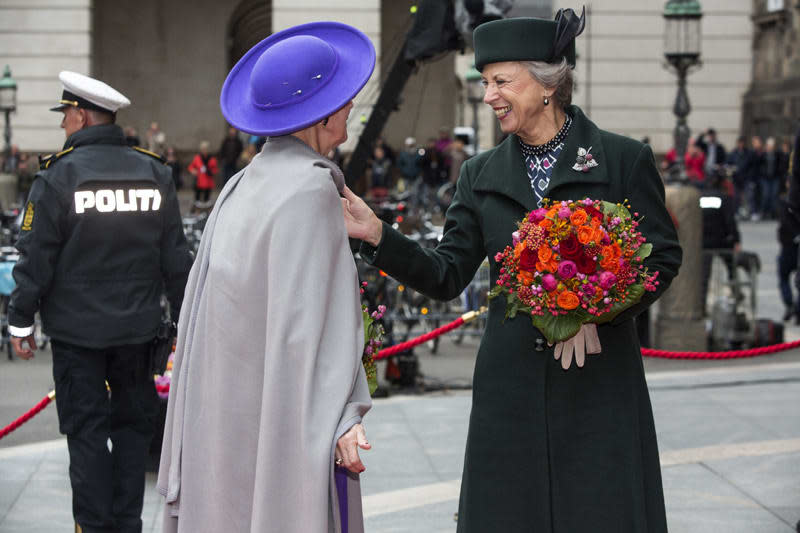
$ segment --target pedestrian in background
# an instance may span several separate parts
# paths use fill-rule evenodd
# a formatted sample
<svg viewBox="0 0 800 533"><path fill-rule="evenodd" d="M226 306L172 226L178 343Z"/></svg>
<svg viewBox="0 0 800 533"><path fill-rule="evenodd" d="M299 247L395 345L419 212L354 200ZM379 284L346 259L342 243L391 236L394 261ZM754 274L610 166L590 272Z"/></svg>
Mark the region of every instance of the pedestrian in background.
<svg viewBox="0 0 800 533"><path fill-rule="evenodd" d="M220 145L219 154L219 158L223 167L223 171L224 185L238 170L238 160L243 150L243 144L238 134L238 130L233 127L229 127L226 136Z"/></svg>
<svg viewBox="0 0 800 533"><path fill-rule="evenodd" d="M726 268L729 280L733 280L735 273L735 255L741 251L741 238L736 219L735 205L730 195L726 177L718 172L714 172L706 178L706 186L700 199L703 226L702 247L703 251L701 291L704 316L707 310L707 296L712 264L714 256L719 256Z"/></svg>
<svg viewBox="0 0 800 533"><path fill-rule="evenodd" d="M761 137L754 135L751 139L751 147L750 156L748 164L748 199L751 220L757 221L761 219L761 213L763 190L763 185L765 174L765 159L763 143Z"/></svg>
<svg viewBox="0 0 800 533"><path fill-rule="evenodd" d="M209 154L209 145L208 141L202 141L199 146L199 152L193 158L188 167L188 172L195 177L195 202L208 202L212 191L215 185L214 177L218 174L218 166L216 158Z"/></svg>
<svg viewBox="0 0 800 533"><path fill-rule="evenodd" d="M171 169L172 177L176 190L180 190L183 186L182 169L180 161L178 160L175 148L170 146L166 151L165 161L167 166Z"/></svg>
<svg viewBox="0 0 800 533"><path fill-rule="evenodd" d="M455 184L459 177L462 165L468 158L465 148L467 140L464 136L457 135L445 151L450 160L449 171L449 182Z"/></svg>
<svg viewBox="0 0 800 533"><path fill-rule="evenodd" d="M383 147L377 145L373 150L373 155L370 166L371 172L371 189L378 189L383 195L392 186L391 179L392 162L386 154Z"/></svg>
<svg viewBox="0 0 800 533"><path fill-rule="evenodd" d="M413 137L407 137L404 142L404 150L399 153L397 157L397 166L401 176L406 181L406 187L410 188L414 186L421 172L420 161L421 157L416 144L416 139Z"/></svg>
<svg viewBox="0 0 800 533"><path fill-rule="evenodd" d="M158 122L153 121L145 134L146 142L146 146L148 150L156 154L163 156L166 148L166 136L159 126Z"/></svg>
<svg viewBox="0 0 800 533"><path fill-rule="evenodd" d="M791 138L785 136L781 143L779 151L778 151L780 163L778 172L779 176L779 195L784 194L788 192L789 180L790 176L789 173L791 162L792 149L791 146Z"/></svg>
<svg viewBox="0 0 800 533"><path fill-rule="evenodd" d="M760 210L762 219L770 219L775 218L775 209L779 192L781 187L781 182L785 180L786 168L781 151L777 150L776 141L774 137L769 137L766 142L766 147L763 157L763 176L761 182L761 208Z"/></svg>
<svg viewBox="0 0 800 533"><path fill-rule="evenodd" d="M746 137L740 136L737 140L735 148L728 153L726 160L726 165L732 168L732 176L734 191L734 202L737 214L742 215L742 211L746 204L748 176L748 167L750 160L750 151L746 148Z"/></svg>
<svg viewBox="0 0 800 533"><path fill-rule="evenodd" d="M719 170L726 160L726 151L723 145L718 142L716 132L714 128L709 128L699 136L696 142L697 146L702 150L705 156L704 167L704 173L706 177L710 176Z"/></svg>
<svg viewBox="0 0 800 533"><path fill-rule="evenodd" d="M706 157L704 153L696 143L690 140L687 149L684 160L686 172L691 182L698 186L703 186L706 177L705 170L705 165Z"/></svg>
<svg viewBox="0 0 800 533"><path fill-rule="evenodd" d="M777 210L778 222L777 235L780 248L777 260L778 285L785 311L782 318L784 322L794 318L796 324L800 325L800 275L798 275L798 238L800 238L800 212L790 206L788 195L780 195L778 201ZM792 290L792 277L793 273L795 290Z"/></svg>
<svg viewBox="0 0 800 533"><path fill-rule="evenodd" d="M170 171L157 156L127 146L122 129L115 124L117 110L130 104L127 98L103 82L69 71L58 75L64 87L60 103L51 110L62 112L66 141L62 151L45 159L28 198L17 247L21 256L12 273L17 284L9 305L9 331L15 354L24 359L32 358L36 345L33 333L35 313L40 311L45 332L52 337L53 369L60 432L67 436L75 531L140 533L147 457L154 430L153 422L157 406L150 355L162 319L161 298L165 290L172 318L177 320L191 263Z"/></svg>

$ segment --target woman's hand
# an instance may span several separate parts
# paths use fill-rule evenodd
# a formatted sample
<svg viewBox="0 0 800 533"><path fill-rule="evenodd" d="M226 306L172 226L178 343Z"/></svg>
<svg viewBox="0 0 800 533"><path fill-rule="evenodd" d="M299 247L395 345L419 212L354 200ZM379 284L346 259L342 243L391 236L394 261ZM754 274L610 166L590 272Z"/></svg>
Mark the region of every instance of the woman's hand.
<svg viewBox="0 0 800 533"><path fill-rule="evenodd" d="M366 470L359 457L358 448L369 450L371 447L366 438L364 429L361 424L354 424L338 441L336 447L335 456L336 464L339 464L354 473L360 473Z"/></svg>
<svg viewBox="0 0 800 533"><path fill-rule="evenodd" d="M361 198L353 193L346 185L341 199L346 229L349 237L362 240L373 246L377 246L380 242L382 235L383 228L380 220Z"/></svg>
<svg viewBox="0 0 800 533"><path fill-rule="evenodd" d="M600 354L601 348L596 324L590 323L588 324L583 324L577 334L573 337L565 341L559 342L555 345L554 352L554 356L555 360L561 360L562 368L567 371L571 365L574 351L576 364L579 368L584 366L586 354Z"/></svg>

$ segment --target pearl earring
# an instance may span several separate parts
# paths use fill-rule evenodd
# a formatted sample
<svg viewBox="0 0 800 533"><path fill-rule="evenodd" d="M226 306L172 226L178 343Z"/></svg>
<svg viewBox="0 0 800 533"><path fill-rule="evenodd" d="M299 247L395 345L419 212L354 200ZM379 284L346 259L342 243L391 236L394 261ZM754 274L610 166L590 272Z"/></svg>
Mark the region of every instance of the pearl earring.
<svg viewBox="0 0 800 533"><path fill-rule="evenodd" d="M545 95L543 102L545 106L549 105L549 98L546 96Z"/></svg>

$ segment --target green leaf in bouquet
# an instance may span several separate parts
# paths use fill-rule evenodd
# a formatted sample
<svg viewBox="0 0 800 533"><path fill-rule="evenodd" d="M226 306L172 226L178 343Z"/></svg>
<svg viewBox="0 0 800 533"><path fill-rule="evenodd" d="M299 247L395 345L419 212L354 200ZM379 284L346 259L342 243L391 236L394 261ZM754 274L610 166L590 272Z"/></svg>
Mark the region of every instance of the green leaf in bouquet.
<svg viewBox="0 0 800 533"><path fill-rule="evenodd" d="M602 201L604 209L603 210L605 214L612 217L617 216L621 218L630 218L631 216L629 211L624 205L620 204L619 205L611 202L606 201Z"/></svg>
<svg viewBox="0 0 800 533"><path fill-rule="evenodd" d="M372 396L377 388L378 388L378 384L377 373L373 373L375 374L368 375L367 378L370 396Z"/></svg>
<svg viewBox="0 0 800 533"><path fill-rule="evenodd" d="M363 319L364 345L368 345L370 338L370 333L372 325L374 320L367 311L362 311Z"/></svg>
<svg viewBox="0 0 800 533"><path fill-rule="evenodd" d="M615 303L609 311L598 317L593 317L590 321L597 324L603 324L611 321L622 312L639 302L645 291L643 283L631 285L628 289L628 295L625 301Z"/></svg>
<svg viewBox="0 0 800 533"><path fill-rule="evenodd" d="M584 321L580 316L572 313L565 315L554 316L548 312L543 315L533 315L532 318L533 325L540 330L550 344L566 340L577 334Z"/></svg>
<svg viewBox="0 0 800 533"><path fill-rule="evenodd" d="M506 291L505 287L501 285L495 285L488 293L488 299L492 299L500 295Z"/></svg>
<svg viewBox="0 0 800 533"><path fill-rule="evenodd" d="M653 247L651 243L645 243L639 248L634 256L636 257L640 257L643 259L647 258L652 252Z"/></svg>

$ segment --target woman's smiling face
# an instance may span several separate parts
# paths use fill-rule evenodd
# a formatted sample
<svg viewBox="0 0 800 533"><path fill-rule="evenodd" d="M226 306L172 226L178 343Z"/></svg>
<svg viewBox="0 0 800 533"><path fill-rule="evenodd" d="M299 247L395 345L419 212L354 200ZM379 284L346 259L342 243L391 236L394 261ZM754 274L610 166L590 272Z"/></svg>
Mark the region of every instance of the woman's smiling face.
<svg viewBox="0 0 800 533"><path fill-rule="evenodd" d="M518 62L500 62L486 65L482 72L482 78L485 89L484 103L491 106L500 122L501 130L507 134L524 132L536 124L535 117L544 110L543 98L549 92L533 78L524 66ZM531 137L530 132L526 137Z"/></svg>

